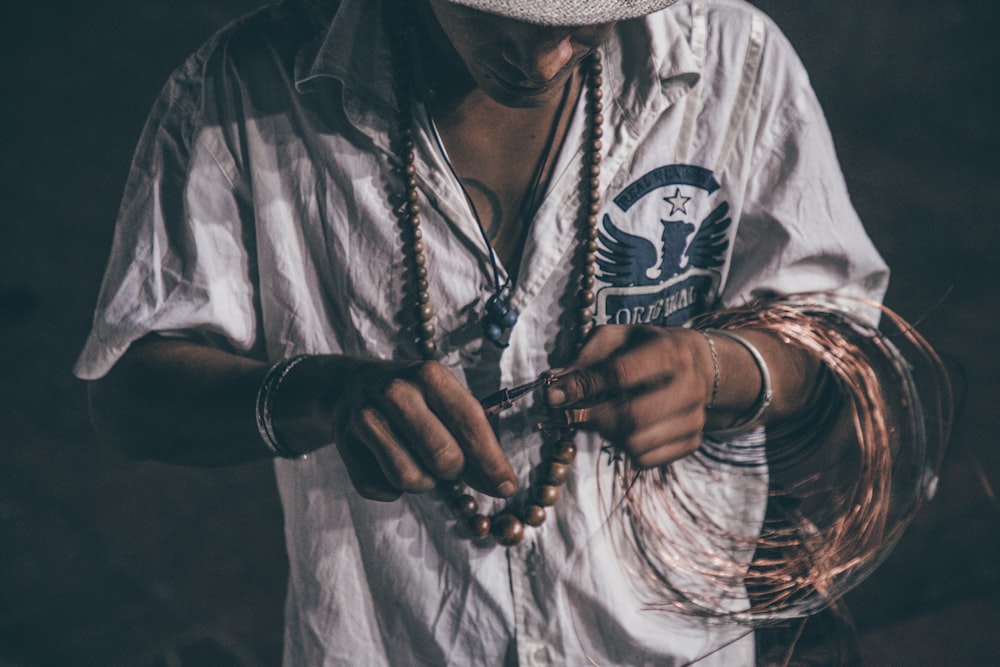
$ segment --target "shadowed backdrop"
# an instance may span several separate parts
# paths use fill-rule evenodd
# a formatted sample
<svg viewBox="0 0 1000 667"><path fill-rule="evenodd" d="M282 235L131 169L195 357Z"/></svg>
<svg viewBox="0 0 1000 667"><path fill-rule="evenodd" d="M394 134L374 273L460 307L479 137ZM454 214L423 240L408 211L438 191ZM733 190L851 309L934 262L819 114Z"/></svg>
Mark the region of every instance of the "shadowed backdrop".
<svg viewBox="0 0 1000 667"><path fill-rule="evenodd" d="M86 336L131 155L148 110L168 73L218 27L263 3L252 0L94 0L84 3L18 3L7 10L4 78L0 271L0 666L57 665L273 665L279 663L285 568L280 510L269 463L206 471L129 461L100 446L88 425L85 385L71 377L70 368ZM993 31L1000 18L1000 5L990 0L846 0L842 2L759 0L799 50L825 107L855 204L894 273L887 303L909 319L964 372L967 395L937 493L881 569L848 598L868 658L876 665L1000 665L1000 508L989 487L1000 483L1000 449L994 444L1000 425L1000 348L1000 267L997 234L1000 52Z"/></svg>

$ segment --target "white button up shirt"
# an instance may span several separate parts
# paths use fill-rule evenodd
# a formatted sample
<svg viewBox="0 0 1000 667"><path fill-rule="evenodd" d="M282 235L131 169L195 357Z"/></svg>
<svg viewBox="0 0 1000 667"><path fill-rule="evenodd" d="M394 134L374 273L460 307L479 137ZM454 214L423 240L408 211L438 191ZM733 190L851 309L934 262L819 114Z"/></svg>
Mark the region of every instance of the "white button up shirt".
<svg viewBox="0 0 1000 667"><path fill-rule="evenodd" d="M400 229L389 200L404 191L391 141L397 130L388 50L377 0L343 0L331 24L290 3L257 12L220 32L171 77L150 116L128 181L92 332L76 368L82 378L102 377L134 340L153 332L182 335L265 361L301 353L418 359ZM833 289L879 299L888 274L851 207L825 122L799 61L779 30L747 4L732 0L683 3L642 20L621 23L604 49L605 111L596 322L675 326L706 310L744 303L757 293ZM287 665L537 665L754 664L752 635L740 625L648 609L649 593L618 556L623 516L613 490L612 469L598 439L579 435L576 467L546 522L511 549L468 539L435 494L406 496L391 504L363 500L353 489L335 447L323 448L306 460L274 462L284 510L290 567L285 652ZM532 222L512 297L521 317L505 350L483 343L477 318L493 288L490 257L460 188L432 138L425 114L417 113L416 166L423 203L423 228L440 357L479 397L570 362L573 271L585 113L578 107L543 202ZM697 496L705 514L735 533L753 535L763 519L767 468L728 467L693 455L673 465L676 481ZM539 407L530 399L498 420L499 437L524 489L540 458ZM698 577L679 571L675 586L700 591ZM481 497L484 511L498 511L504 502ZM677 535L685 529L664 516L663 530ZM740 599L719 603L738 610Z"/></svg>

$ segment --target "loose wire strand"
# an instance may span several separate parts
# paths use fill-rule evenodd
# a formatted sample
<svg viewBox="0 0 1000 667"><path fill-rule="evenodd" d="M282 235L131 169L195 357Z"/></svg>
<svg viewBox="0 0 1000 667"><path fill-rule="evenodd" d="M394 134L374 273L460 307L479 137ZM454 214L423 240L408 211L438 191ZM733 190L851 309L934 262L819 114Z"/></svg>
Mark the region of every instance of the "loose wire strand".
<svg viewBox="0 0 1000 667"><path fill-rule="evenodd" d="M681 469L679 462L658 469L640 470L623 457L615 458L609 524L623 538L615 541L621 560L648 593L649 608L760 626L808 616L823 610L864 579L884 558L930 492L941 463L951 424L951 388L942 362L928 342L900 316L881 305L885 334L842 307L843 297L822 293L775 298L698 317L693 327L729 330L745 328L771 332L787 344L806 350L821 361L826 373L810 398L810 408L799 419L769 426L767 431L721 443L708 441ZM740 513L744 508L719 508L718 497L704 492L735 480L751 495L758 489L767 497L767 513L756 522ZM860 307L878 306L859 300Z"/></svg>

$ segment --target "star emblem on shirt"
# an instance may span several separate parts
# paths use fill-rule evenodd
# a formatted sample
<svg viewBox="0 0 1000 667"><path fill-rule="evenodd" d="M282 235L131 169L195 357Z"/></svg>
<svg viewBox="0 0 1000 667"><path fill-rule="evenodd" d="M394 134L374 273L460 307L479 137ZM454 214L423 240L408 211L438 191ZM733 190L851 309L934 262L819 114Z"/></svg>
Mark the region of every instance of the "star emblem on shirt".
<svg viewBox="0 0 1000 667"><path fill-rule="evenodd" d="M686 205L692 198L683 196L678 188L676 188L675 192L672 196L664 198L664 201L671 205L671 211L669 215L673 216L679 212L685 215L687 215Z"/></svg>

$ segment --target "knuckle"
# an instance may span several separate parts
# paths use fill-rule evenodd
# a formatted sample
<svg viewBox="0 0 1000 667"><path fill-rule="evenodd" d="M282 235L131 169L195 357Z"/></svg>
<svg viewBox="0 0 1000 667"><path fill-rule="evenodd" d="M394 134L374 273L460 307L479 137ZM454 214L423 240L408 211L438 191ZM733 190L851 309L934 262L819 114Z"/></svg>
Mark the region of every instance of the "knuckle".
<svg viewBox="0 0 1000 667"><path fill-rule="evenodd" d="M408 466L402 469L396 469L389 475L392 485L403 492L410 493L422 493L428 491L434 487L434 483L432 479L419 470L414 467Z"/></svg>
<svg viewBox="0 0 1000 667"><path fill-rule="evenodd" d="M412 389L411 384L405 379L398 377L392 377L386 384L382 391L383 395L388 402L399 405L405 402Z"/></svg>
<svg viewBox="0 0 1000 667"><path fill-rule="evenodd" d="M622 358L617 358L605 368L605 381L610 388L615 389L623 388L632 386L633 382L634 372L630 365L625 362Z"/></svg>
<svg viewBox="0 0 1000 667"><path fill-rule="evenodd" d="M380 421L380 417L378 411L370 405L363 405L352 415L352 426L354 430L368 434L373 433Z"/></svg>
<svg viewBox="0 0 1000 667"><path fill-rule="evenodd" d="M438 385L447 380L451 373L443 364L435 361L428 361L419 363L415 368L416 377L424 384L430 386Z"/></svg>
<svg viewBox="0 0 1000 667"><path fill-rule="evenodd" d="M462 471L465 463L464 456L458 447L450 446L445 446L436 448L430 452L427 463L433 473L442 478L447 479L452 479L457 478Z"/></svg>
<svg viewBox="0 0 1000 667"><path fill-rule="evenodd" d="M616 414L616 420L615 427L617 432L631 439L639 429L640 425L640 418L634 405L627 403L618 407Z"/></svg>
<svg viewBox="0 0 1000 667"><path fill-rule="evenodd" d="M592 396L598 392L600 385L600 379L598 374L593 370L589 368L578 370L574 378L578 394L580 398Z"/></svg>

